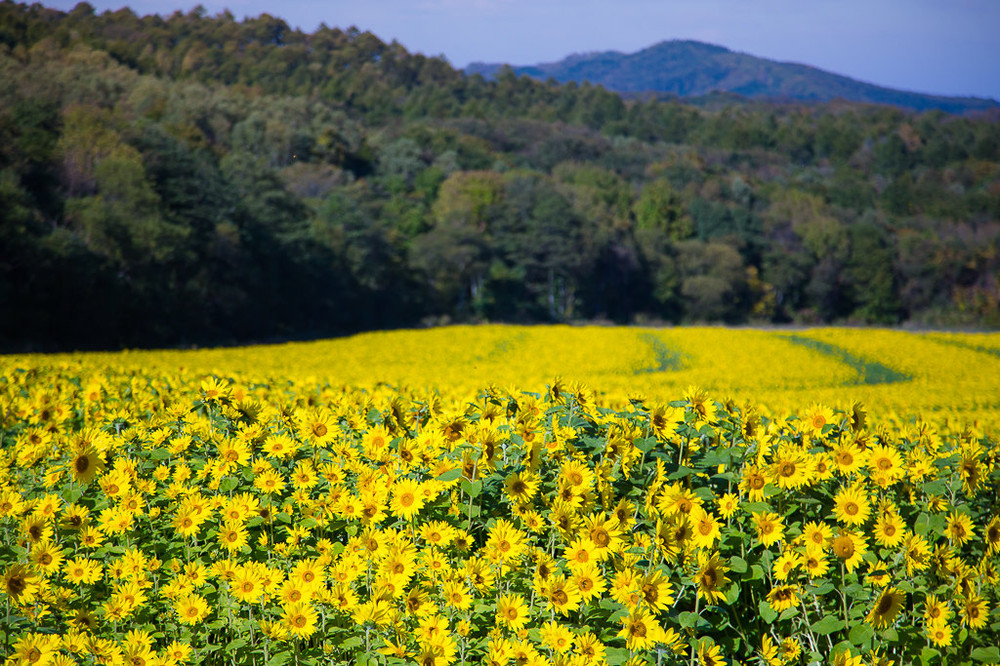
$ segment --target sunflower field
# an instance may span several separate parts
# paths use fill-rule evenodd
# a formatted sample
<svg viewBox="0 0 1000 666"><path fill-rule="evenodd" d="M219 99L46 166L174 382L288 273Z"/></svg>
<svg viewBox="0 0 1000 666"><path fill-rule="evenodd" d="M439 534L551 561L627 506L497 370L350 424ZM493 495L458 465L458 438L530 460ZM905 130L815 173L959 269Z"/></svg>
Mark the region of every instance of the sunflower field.
<svg viewBox="0 0 1000 666"><path fill-rule="evenodd" d="M393 664L863 665L1000 664L1000 335L833 329L791 331L483 326L367 334L338 340L232 349L0 356L0 643L9 664Z"/></svg>

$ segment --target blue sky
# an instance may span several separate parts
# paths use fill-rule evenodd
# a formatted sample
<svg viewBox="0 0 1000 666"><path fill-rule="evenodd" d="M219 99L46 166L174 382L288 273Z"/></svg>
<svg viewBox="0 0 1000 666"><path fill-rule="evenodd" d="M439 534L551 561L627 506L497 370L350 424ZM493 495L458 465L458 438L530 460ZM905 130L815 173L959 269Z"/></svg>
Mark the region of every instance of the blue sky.
<svg viewBox="0 0 1000 666"><path fill-rule="evenodd" d="M762 57L806 64L880 85L926 93L1000 98L1000 0L348 0L288 0L278 3L255 0L201 0L210 16L227 8L239 19L266 13L283 18L291 25L311 32L323 22L332 27L356 26L388 41L397 40L411 51L444 56L457 68L474 61L525 64L554 61L573 53L607 50L633 52L664 39L697 39ZM138 14L188 12L197 2L137 0L127 4ZM120 1L89 0L98 11L119 9L126 4ZM58 9L71 9L75 2L42 2Z"/></svg>

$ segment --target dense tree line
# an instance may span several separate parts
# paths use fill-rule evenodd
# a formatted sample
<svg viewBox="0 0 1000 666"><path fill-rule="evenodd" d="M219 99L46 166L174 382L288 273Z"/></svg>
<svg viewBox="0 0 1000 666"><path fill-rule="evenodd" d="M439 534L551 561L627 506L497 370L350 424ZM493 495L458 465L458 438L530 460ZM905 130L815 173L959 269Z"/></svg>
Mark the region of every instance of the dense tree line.
<svg viewBox="0 0 1000 666"><path fill-rule="evenodd" d="M352 28L302 33L267 15L242 22L198 10L165 18L136 16L127 10L99 15L84 3L68 13L0 1L0 347L10 349L204 344L308 336L444 321L866 322L996 327L1000 322L1000 119L995 115L957 116L842 103L805 105L730 102L699 107L675 101L623 99L596 86L544 83L502 72L493 81L457 72L442 59L416 55Z"/></svg>

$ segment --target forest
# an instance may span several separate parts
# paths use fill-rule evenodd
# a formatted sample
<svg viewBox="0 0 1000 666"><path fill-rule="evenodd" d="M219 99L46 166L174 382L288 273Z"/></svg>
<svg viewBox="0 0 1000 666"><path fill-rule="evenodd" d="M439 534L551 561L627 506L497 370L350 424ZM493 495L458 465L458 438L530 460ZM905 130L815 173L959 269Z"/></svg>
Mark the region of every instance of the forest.
<svg viewBox="0 0 1000 666"><path fill-rule="evenodd" d="M536 81L504 68L493 78L463 74L442 58L415 54L354 27L302 32L269 15L238 21L229 12L211 17L203 10L142 18L127 9L99 14L85 2L66 12L3 0L0 11L0 352L206 345L321 337L366 330L465 322L560 322L901 325L982 329L1000 327L1000 112L959 115L835 101L821 104L752 101L726 96L696 100L622 97L595 85Z"/></svg>

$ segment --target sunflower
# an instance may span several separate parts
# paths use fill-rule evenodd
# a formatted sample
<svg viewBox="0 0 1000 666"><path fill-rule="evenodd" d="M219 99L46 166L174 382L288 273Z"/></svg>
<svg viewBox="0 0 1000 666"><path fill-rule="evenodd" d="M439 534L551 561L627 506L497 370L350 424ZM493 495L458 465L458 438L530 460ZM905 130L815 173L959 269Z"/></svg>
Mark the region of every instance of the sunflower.
<svg viewBox="0 0 1000 666"><path fill-rule="evenodd" d="M518 631L525 625L528 620L530 610L524 600L520 595L511 593L502 595L498 598L496 616L497 622L503 624L514 631Z"/></svg>
<svg viewBox="0 0 1000 666"><path fill-rule="evenodd" d="M697 421L703 421L709 423L714 422L716 417L716 408L714 403L710 402L708 393L699 387L692 385L687 388L684 395L684 400L688 403L687 407L695 413Z"/></svg>
<svg viewBox="0 0 1000 666"><path fill-rule="evenodd" d="M870 506L866 492L860 486L853 486L846 488L842 488L835 496L835 506L834 510L836 518L839 522L852 526L858 526L865 523L870 513Z"/></svg>
<svg viewBox="0 0 1000 666"><path fill-rule="evenodd" d="M299 602L285 606L282 618L282 623L285 629L292 635L299 638L306 638L312 635L316 630L317 613L314 607L308 602Z"/></svg>
<svg viewBox="0 0 1000 666"><path fill-rule="evenodd" d="M692 539L695 546L707 549L712 549L716 541L719 539L721 526L714 515L699 506L695 508L689 516L689 520L691 524L693 535Z"/></svg>
<svg viewBox="0 0 1000 666"><path fill-rule="evenodd" d="M577 567L600 561L595 552L597 549L589 539L584 537L577 537L567 547L563 555L566 560L568 567L572 570Z"/></svg>
<svg viewBox="0 0 1000 666"><path fill-rule="evenodd" d="M995 516L990 522L985 529L985 535L987 554L991 555L996 553L1000 553L1000 516Z"/></svg>
<svg viewBox="0 0 1000 666"><path fill-rule="evenodd" d="M989 605L987 600L976 595L971 595L960 600L958 611L963 623L972 629L977 629L981 628L985 625L989 615Z"/></svg>
<svg viewBox="0 0 1000 666"><path fill-rule="evenodd" d="M180 623L193 625L201 623L208 616L209 612L207 601L202 597L195 594L190 594L183 599L174 607Z"/></svg>
<svg viewBox="0 0 1000 666"><path fill-rule="evenodd" d="M823 434L823 430L828 426L833 426L835 417L833 410L820 404L814 404L804 414L802 420L803 427L805 431L814 436L819 436Z"/></svg>
<svg viewBox="0 0 1000 666"><path fill-rule="evenodd" d="M765 488L767 484L767 479L758 467L754 465L749 465L744 469L739 486L740 491L745 494L750 502L756 502L763 499Z"/></svg>
<svg viewBox="0 0 1000 666"><path fill-rule="evenodd" d="M782 581L787 580L802 563L803 556L791 550L785 550L774 562L772 568L772 572L775 578Z"/></svg>
<svg viewBox="0 0 1000 666"><path fill-rule="evenodd" d="M33 574L24 564L13 564L6 571L0 583L0 589L7 594L8 598L16 604L27 605L34 601L39 591L39 577Z"/></svg>
<svg viewBox="0 0 1000 666"><path fill-rule="evenodd" d="M254 486L261 492L265 494L274 494L279 493L285 488L285 481L281 474L276 470L270 467L255 476L254 481Z"/></svg>
<svg viewBox="0 0 1000 666"><path fill-rule="evenodd" d="M101 578L102 572L102 566L100 562L83 557L79 557L73 559L67 560L63 567L67 581L74 585L83 584L92 584Z"/></svg>
<svg viewBox="0 0 1000 666"><path fill-rule="evenodd" d="M451 543L455 535L455 528L446 522L439 520L432 520L423 523L420 528L420 535L427 543L439 548L442 548Z"/></svg>
<svg viewBox="0 0 1000 666"><path fill-rule="evenodd" d="M323 586L325 581L325 565L317 558L302 559L297 561L288 575L289 580L294 581L299 584L310 589L315 589Z"/></svg>
<svg viewBox="0 0 1000 666"><path fill-rule="evenodd" d="M612 511L613 516L617 521L620 528L624 530L629 530L636 519L636 515L637 509L634 503L626 499L621 499L615 506Z"/></svg>
<svg viewBox="0 0 1000 666"><path fill-rule="evenodd" d="M911 576L916 572L925 570L928 567L931 550L926 540L921 535L915 534L911 534L905 538L903 546L907 571L907 575Z"/></svg>
<svg viewBox="0 0 1000 666"><path fill-rule="evenodd" d="M703 500L692 491L685 488L679 484L673 484L664 490L657 503L658 508L664 517L672 517L677 515L688 516L697 508L701 506Z"/></svg>
<svg viewBox="0 0 1000 666"><path fill-rule="evenodd" d="M573 642L573 634L568 628L553 621L548 621L540 628L540 635L543 645L560 654L567 652L571 649Z"/></svg>
<svg viewBox="0 0 1000 666"><path fill-rule="evenodd" d="M877 445L871 449L867 463L870 470L870 477L880 488L886 488L902 478L905 474L901 455L895 448L885 445Z"/></svg>
<svg viewBox="0 0 1000 666"><path fill-rule="evenodd" d="M525 551L525 535L509 521L501 518L497 520L490 531L490 535L485 545L495 560L501 563L507 563L518 558Z"/></svg>
<svg viewBox="0 0 1000 666"><path fill-rule="evenodd" d="M58 636L31 632L22 634L15 643L11 646L12 650L8 663L19 664L50 664L58 652L60 644Z"/></svg>
<svg viewBox="0 0 1000 666"><path fill-rule="evenodd" d="M698 643L697 655L701 666L725 666L726 660L722 653L721 648L717 645L708 641L707 639L701 639Z"/></svg>
<svg viewBox="0 0 1000 666"><path fill-rule="evenodd" d="M649 417L651 430L658 441L667 443L676 432L676 427L684 422L684 413L681 409L664 405L657 405L650 410Z"/></svg>
<svg viewBox="0 0 1000 666"><path fill-rule="evenodd" d="M902 541L906 534L906 530L905 523L899 514L894 512L880 514L876 522L874 529L874 536L877 543L882 546L888 548L892 548L898 545Z"/></svg>
<svg viewBox="0 0 1000 666"><path fill-rule="evenodd" d="M718 509L722 517L728 520L730 518L735 514L739 507L739 499L737 495L730 493L725 493L718 501Z"/></svg>
<svg viewBox="0 0 1000 666"><path fill-rule="evenodd" d="M935 623L945 623L950 619L952 612L946 601L940 600L934 595L928 595L925 601L923 615L925 622L929 625Z"/></svg>
<svg viewBox="0 0 1000 666"><path fill-rule="evenodd" d="M285 459L294 455L299 448L299 443L292 437L285 433L272 433L266 437L263 443L262 449L267 456L279 459Z"/></svg>
<svg viewBox="0 0 1000 666"><path fill-rule="evenodd" d="M783 539L784 535L784 526L782 517L775 513L771 512L753 513L753 518L759 540L766 548L777 543Z"/></svg>
<svg viewBox="0 0 1000 666"><path fill-rule="evenodd" d="M390 508L395 515L407 521L412 520L423 507L425 502L421 489L420 482L413 479L405 478L397 481L393 487Z"/></svg>
<svg viewBox="0 0 1000 666"><path fill-rule="evenodd" d="M250 446L247 443L236 438L227 438L218 444L217 451L217 460L225 465L228 470L230 465L245 466L249 462L251 454Z"/></svg>
<svg viewBox="0 0 1000 666"><path fill-rule="evenodd" d="M983 482L984 476L988 471L981 463L979 458L980 454L979 448L962 447L962 451L958 466L958 470L963 482L963 491L970 496L975 496Z"/></svg>
<svg viewBox="0 0 1000 666"><path fill-rule="evenodd" d="M807 548L801 559L802 565L809 577L814 579L825 575L829 568L829 564L827 558L822 549Z"/></svg>
<svg viewBox="0 0 1000 666"><path fill-rule="evenodd" d="M966 514L953 511L948 517L945 531L947 536L956 546L960 547L973 538L974 534L974 529L971 518Z"/></svg>
<svg viewBox="0 0 1000 666"><path fill-rule="evenodd" d="M859 566L863 559L863 555L867 552L867 545L863 536L849 530L842 529L837 537L833 538L831 546L834 554L845 566L848 572L851 572Z"/></svg>
<svg viewBox="0 0 1000 666"><path fill-rule="evenodd" d="M638 582L641 595L646 604L655 612L666 610L674 601L673 587L666 576L658 569L654 569L643 576Z"/></svg>
<svg viewBox="0 0 1000 666"><path fill-rule="evenodd" d="M322 446L332 441L335 437L334 418L332 414L325 410L314 410L312 411L298 414L298 433L301 439L317 446Z"/></svg>
<svg viewBox="0 0 1000 666"><path fill-rule="evenodd" d="M594 480L594 473L586 463L578 460L568 460L562 464L560 471L560 481L578 489L586 489L592 487Z"/></svg>
<svg viewBox="0 0 1000 666"><path fill-rule="evenodd" d="M641 651L660 641L663 630L649 611L642 607L634 608L628 615L619 618L623 625L617 636L625 639L627 648L632 651Z"/></svg>
<svg viewBox="0 0 1000 666"><path fill-rule="evenodd" d="M790 637L783 639L779 647L779 654L783 662L787 664L797 660L801 653L801 647L796 639Z"/></svg>
<svg viewBox="0 0 1000 666"><path fill-rule="evenodd" d="M696 575L696 579L698 586L697 595L710 603L717 603L725 600L726 594L721 590L729 581L725 574L729 571L729 567L723 564L718 553L708 554L703 550L698 557L698 563L699 569Z"/></svg>
<svg viewBox="0 0 1000 666"><path fill-rule="evenodd" d="M362 449L365 456L370 460L383 460L385 454L389 452L390 445L393 440L393 436L384 425L376 425L369 429L362 438Z"/></svg>
<svg viewBox="0 0 1000 666"><path fill-rule="evenodd" d="M540 482L537 476L530 472L519 473L515 472L508 475L504 481L504 486L507 496L512 504L526 504L534 497L538 490Z"/></svg>
<svg viewBox="0 0 1000 666"><path fill-rule="evenodd" d="M58 571L61 567L63 560L63 551L50 541L43 541L32 548L30 555L30 560L37 570L46 576Z"/></svg>
<svg viewBox="0 0 1000 666"><path fill-rule="evenodd" d="M771 607L777 612L781 612L798 604L800 594L798 585L779 585L772 588L767 596L767 600Z"/></svg>
<svg viewBox="0 0 1000 666"><path fill-rule="evenodd" d="M54 532L52 524L47 520L40 516L31 515L22 520L21 529L31 544L36 545L40 543L51 539Z"/></svg>
<svg viewBox="0 0 1000 666"><path fill-rule="evenodd" d="M218 532L217 539L220 545L228 551L229 556L240 550L248 544L248 533L243 523L231 521L226 521Z"/></svg>
<svg viewBox="0 0 1000 666"><path fill-rule="evenodd" d="M779 648L768 634L764 633L761 639L761 647L759 652L761 661L768 666L781 666L783 662L779 655Z"/></svg>
<svg viewBox="0 0 1000 666"><path fill-rule="evenodd" d="M606 585L601 571L595 563L590 563L575 568L571 576L571 582L575 584L581 595L583 601L587 602L595 598L600 598L605 590Z"/></svg>
<svg viewBox="0 0 1000 666"><path fill-rule="evenodd" d="M74 480L85 485L90 483L95 477L106 469L106 465L102 456L92 444L83 444L76 447L71 453L69 467Z"/></svg>
<svg viewBox="0 0 1000 666"><path fill-rule="evenodd" d="M880 593L866 618L866 622L878 629L884 628L890 625L895 619L905 602L906 597L905 593L895 588L886 588Z"/></svg>
<svg viewBox="0 0 1000 666"><path fill-rule="evenodd" d="M807 547L821 551L825 549L831 541L833 533L830 526L821 522L809 521L803 527L803 534Z"/></svg>
<svg viewBox="0 0 1000 666"><path fill-rule="evenodd" d="M227 383L214 377L209 377L201 382L200 388L204 402L228 402L231 396L231 389Z"/></svg>
<svg viewBox="0 0 1000 666"><path fill-rule="evenodd" d="M253 562L236 566L231 584L232 594L238 601L246 603L256 603L264 593L264 582L265 573L262 566Z"/></svg>
<svg viewBox="0 0 1000 666"><path fill-rule="evenodd" d="M952 641L952 629L948 624L941 622L935 622L925 625L925 633L929 641L938 647L946 647L951 645Z"/></svg>
<svg viewBox="0 0 1000 666"><path fill-rule="evenodd" d="M780 488L787 490L797 488L808 484L813 477L812 460L811 456L799 446L787 444L781 444L775 454L774 460L769 470L772 482Z"/></svg>
<svg viewBox="0 0 1000 666"><path fill-rule="evenodd" d="M859 442L843 441L835 446L831 452L834 467L836 472L842 476L847 477L859 471L867 462L868 453Z"/></svg>
<svg viewBox="0 0 1000 666"><path fill-rule="evenodd" d="M579 531L582 521L578 513L569 505L557 499L553 504L548 514L549 523L558 529L565 538L569 539L575 536Z"/></svg>
<svg viewBox="0 0 1000 666"><path fill-rule="evenodd" d="M584 531L596 548L595 553L598 557L603 558L604 554L617 548L621 543L622 530L616 517L608 517L602 512L584 517Z"/></svg>
<svg viewBox="0 0 1000 666"><path fill-rule="evenodd" d="M566 615L577 608L582 597L580 591L572 580L568 580L563 576L553 576L548 580L543 589L544 595L548 603L553 609L561 614Z"/></svg>
<svg viewBox="0 0 1000 666"><path fill-rule="evenodd" d="M599 664L604 662L606 647L592 631L587 631L576 636L574 640L574 653L582 657L585 663L592 664Z"/></svg>

